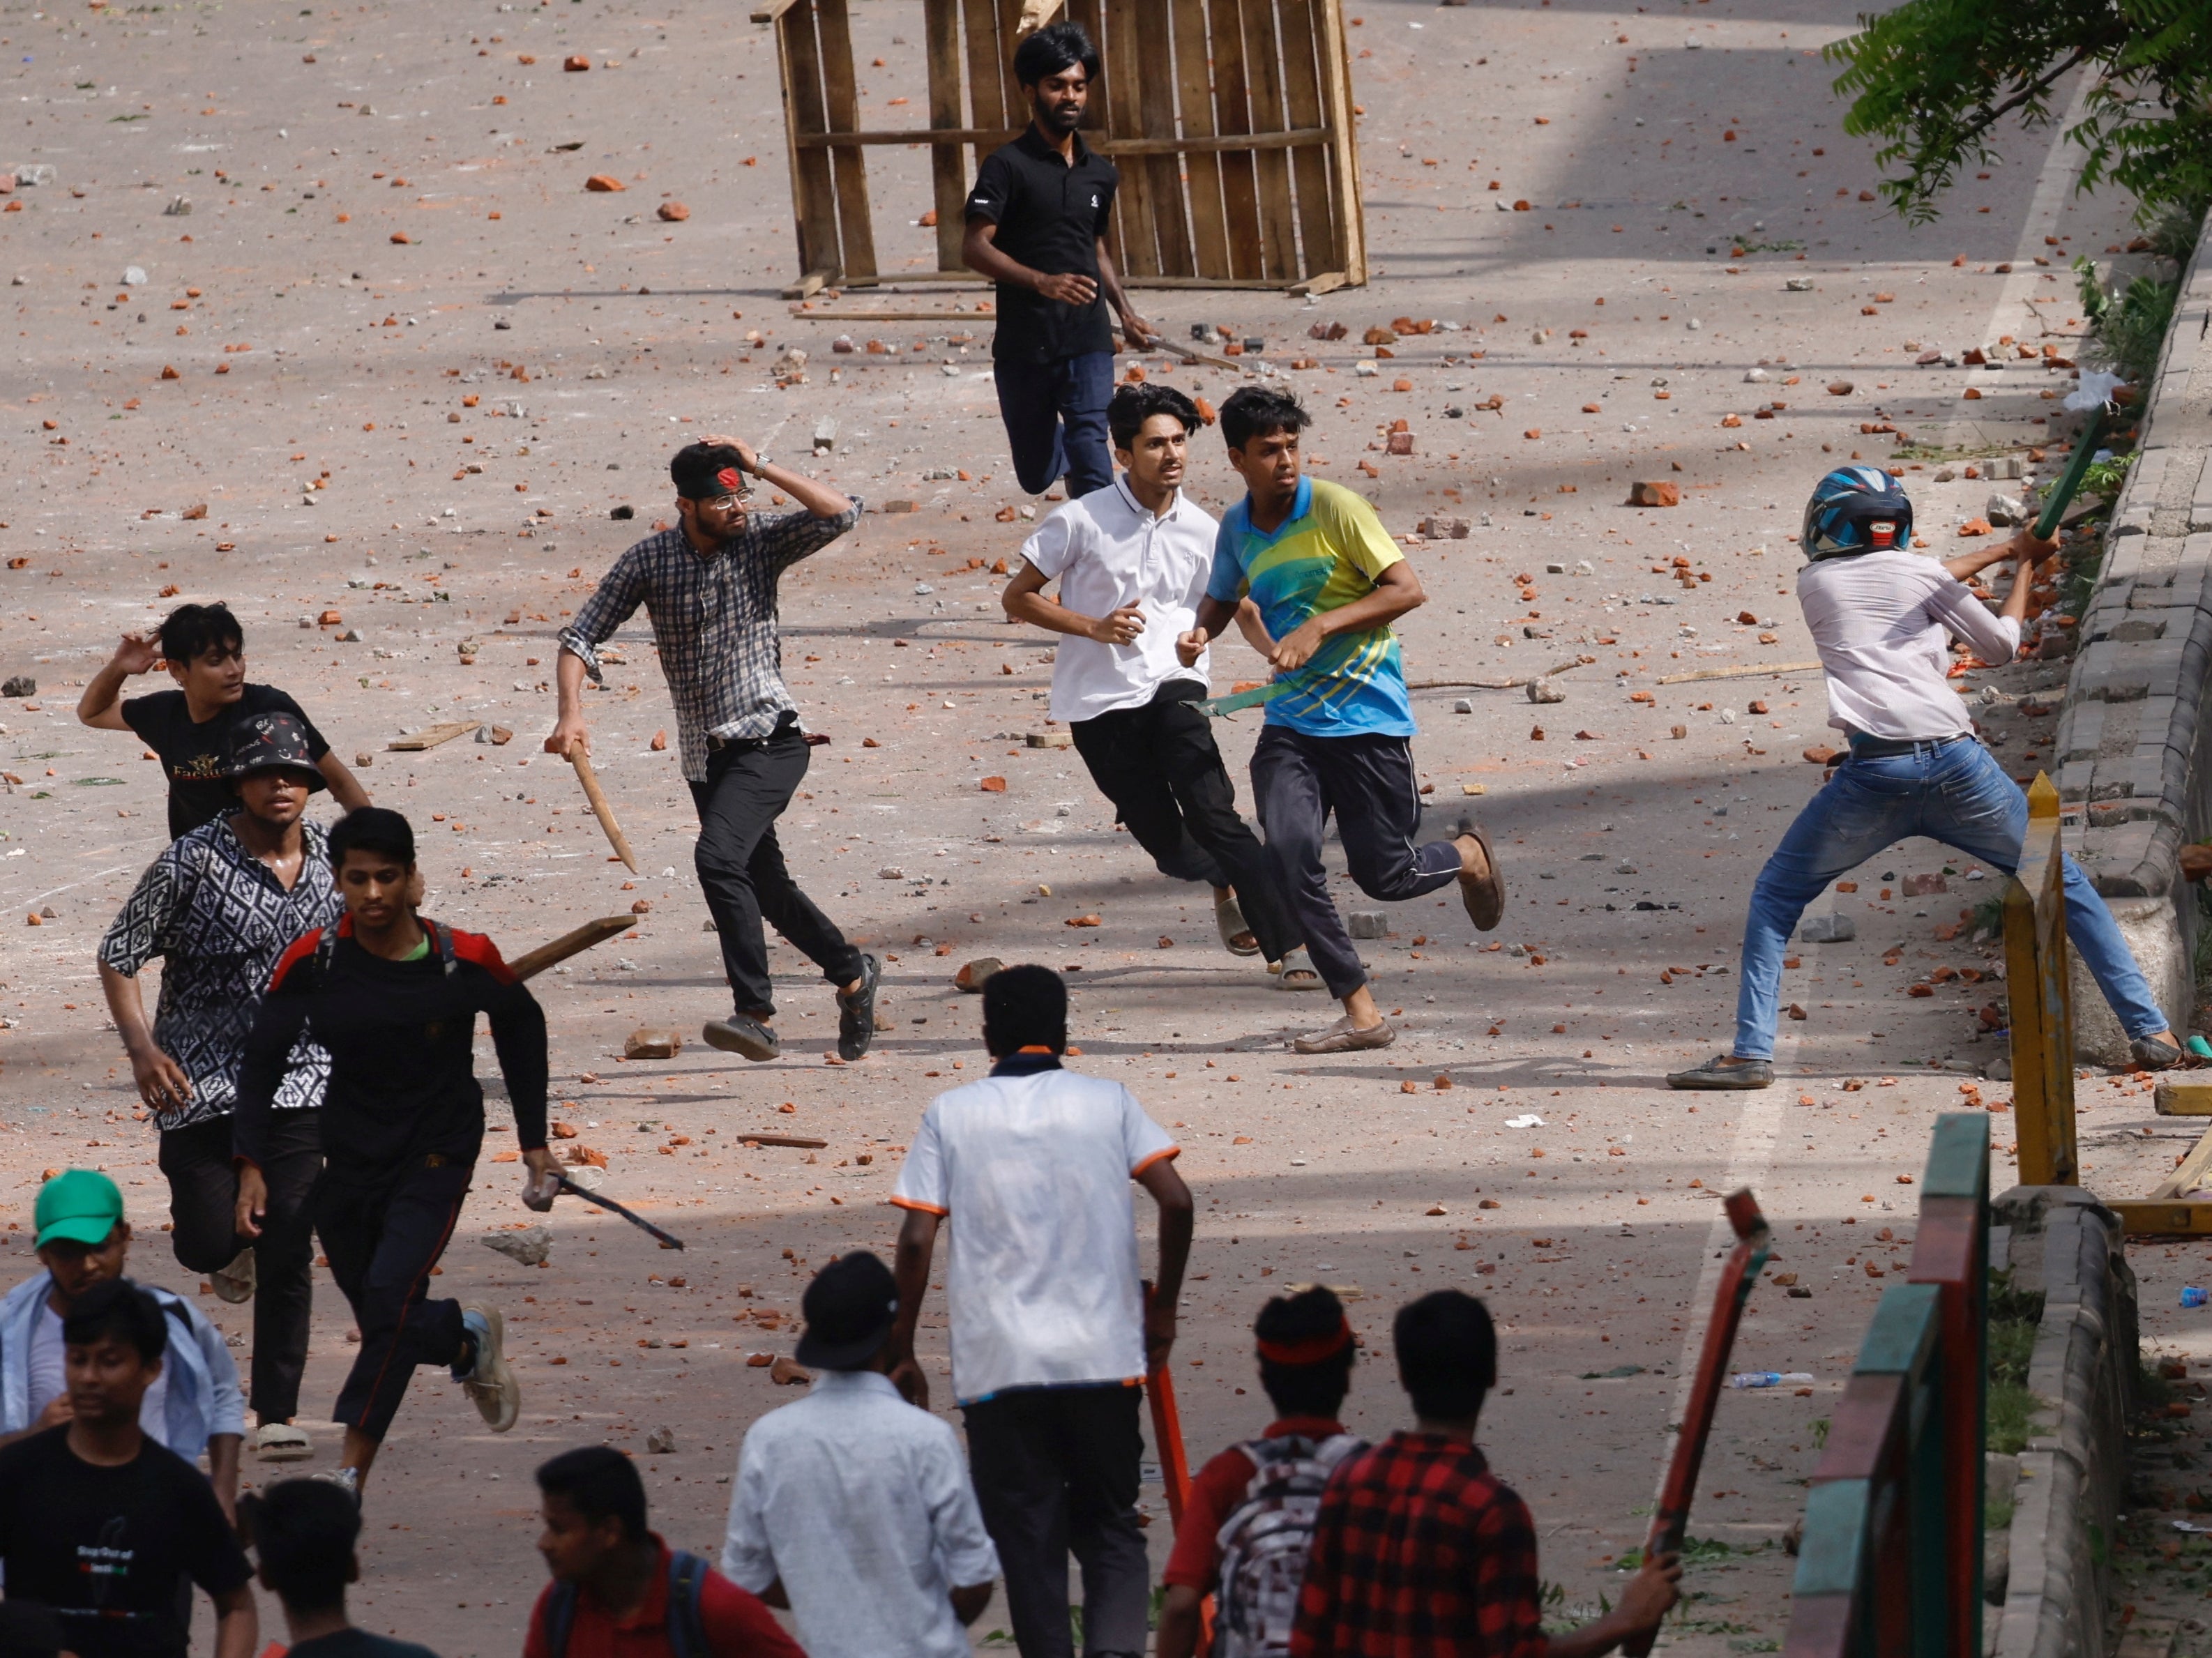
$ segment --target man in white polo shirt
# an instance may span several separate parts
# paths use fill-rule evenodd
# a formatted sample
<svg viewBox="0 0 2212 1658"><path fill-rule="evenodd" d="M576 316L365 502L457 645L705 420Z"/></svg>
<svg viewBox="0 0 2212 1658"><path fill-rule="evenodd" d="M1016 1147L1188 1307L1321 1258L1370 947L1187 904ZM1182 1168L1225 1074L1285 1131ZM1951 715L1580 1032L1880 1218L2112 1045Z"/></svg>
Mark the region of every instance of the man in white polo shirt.
<svg viewBox="0 0 2212 1658"><path fill-rule="evenodd" d="M1073 1552L1083 1575L1085 1649L1090 1658L1142 1654L1147 1644L1150 1574L1134 1505L1141 1463L1141 1381L1168 1357L1193 1227L1193 1197L1171 1163L1179 1149L1121 1084L1065 1071L1067 993L1058 974L1036 965L996 972L984 985L984 1041L995 1062L990 1077L939 1096L927 1109L890 1201L908 1211L894 1263L901 1306L891 1339L891 1378L914 1403L927 1407L928 1389L912 1351L939 1224L954 1221L948 1287L954 1397L963 1411L976 1495L1003 1568L1012 1629L1022 1658L1073 1658L1066 1563ZM1131 1181L1150 1193L1159 1210L1158 1288L1144 1302Z"/></svg>
<svg viewBox="0 0 2212 1658"><path fill-rule="evenodd" d="M1265 847L1237 811L1235 791L1199 702L1209 694L1209 663L1203 651L1189 666L1177 658L1176 637L1192 628L1209 576L1218 524L1181 492L1189 434L1201 422L1192 400L1173 387L1146 382L1121 385L1107 408L1109 431L1121 471L1112 483L1055 509L1023 546L1024 564L1008 583L1001 600L1009 616L1060 634L1051 702L1052 717L1068 725L1077 750L1121 822L1165 876L1211 885L1222 941L1232 952L1282 963L1279 988L1317 989L1320 977L1299 954L1303 938ZM1042 591L1056 580L1057 601Z"/></svg>

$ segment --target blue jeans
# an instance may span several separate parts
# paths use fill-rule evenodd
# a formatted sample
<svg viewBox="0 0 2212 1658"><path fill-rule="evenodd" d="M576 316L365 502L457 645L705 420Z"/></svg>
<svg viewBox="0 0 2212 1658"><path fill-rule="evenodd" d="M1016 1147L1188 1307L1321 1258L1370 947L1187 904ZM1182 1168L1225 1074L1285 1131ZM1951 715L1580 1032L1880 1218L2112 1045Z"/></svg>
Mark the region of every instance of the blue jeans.
<svg viewBox="0 0 2212 1658"><path fill-rule="evenodd" d="M1748 1059L1771 1059L1774 1049L1778 984L1785 944L1806 906L1837 878L1911 835L1932 838L2008 875L2017 868L2028 818L2026 798L1985 747L1970 738L1900 755L1848 761L1798 816L1760 872L1751 898L1742 950L1735 1055ZM2063 875L2069 938L2131 1039L2155 1035L2169 1025L2107 908L2073 859L2066 858Z"/></svg>
<svg viewBox="0 0 2212 1658"><path fill-rule="evenodd" d="M1115 386L1112 353L1093 352L1042 363L1005 361L994 362L994 379L1002 416L1018 479L1025 492L1040 495L1065 475L1067 497L1072 501L1113 483L1106 411Z"/></svg>

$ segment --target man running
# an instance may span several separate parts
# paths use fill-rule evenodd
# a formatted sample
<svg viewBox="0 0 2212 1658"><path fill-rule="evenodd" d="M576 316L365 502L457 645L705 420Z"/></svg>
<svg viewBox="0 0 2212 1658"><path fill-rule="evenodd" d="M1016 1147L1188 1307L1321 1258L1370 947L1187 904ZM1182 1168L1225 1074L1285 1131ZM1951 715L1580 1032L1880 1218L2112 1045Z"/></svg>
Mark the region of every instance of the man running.
<svg viewBox="0 0 2212 1658"><path fill-rule="evenodd" d="M319 1114L331 1060L320 1048L303 1038L289 1055L273 1101L264 1175L270 1195L267 1225L250 1243L237 1233L232 1117L248 1034L276 964L295 940L342 914L322 831L303 817L310 793L324 787L306 728L289 713L250 714L234 725L228 769L234 810L175 839L147 871L99 946L99 972L108 1007L160 1136L159 1163L170 1185L171 1245L179 1265L206 1275L226 1302L254 1302L252 1381L256 1454L264 1461L301 1460L313 1450L307 1434L293 1424L309 1337L313 1249L307 1199L322 1166ZM137 975L157 955L164 960L157 1013L149 1029Z"/></svg>
<svg viewBox="0 0 2212 1658"><path fill-rule="evenodd" d="M87 685L76 709L81 723L96 729L132 732L160 757L169 784L168 826L173 840L234 810L227 767L234 728L243 720L274 713L296 720L307 741L313 766L342 808L349 811L369 804L368 796L292 697L276 688L246 683L241 627L226 604L186 604L170 612L155 635L126 634L112 658ZM164 662L178 688L124 701L119 694L125 681Z"/></svg>
<svg viewBox="0 0 2212 1658"><path fill-rule="evenodd" d="M1067 724L1079 754L1132 835L1169 878L1209 884L1223 944L1233 952L1283 964L1277 981L1283 989L1317 988L1318 975L1291 954L1303 947L1266 849L1236 811L1235 791L1198 701L1207 695L1209 666L1203 650L1189 665L1179 660L1175 641L1193 627L1211 568L1219 525L1181 491L1190 434L1201 424L1197 409L1181 391L1149 381L1117 387L1107 414L1121 477L1051 513L1023 547L1024 563L1003 592L1007 616L1065 636L1056 650L1051 717ZM1056 580L1057 601L1042 590Z"/></svg>
<svg viewBox="0 0 2212 1658"><path fill-rule="evenodd" d="M1327 821L1334 811L1352 878L1365 894L1387 902L1405 902L1458 880L1463 903L1478 930L1493 930L1503 915L1504 884L1485 831L1462 816L1453 841L1416 845L1422 809L1408 739L1416 732L1392 622L1426 602L1421 583L1365 500L1341 486L1301 477L1299 436L1310 417L1288 392L1252 385L1232 393L1219 412L1230 459L1249 493L1223 519L1211 578L1194 628L1177 642L1187 664L1232 620L1274 667L1281 692L1272 700L1249 766L1258 815L1316 968L1346 1012L1335 1023L1291 1044L1301 1054L1325 1054L1388 1047L1396 1035L1368 989L1366 973L1330 895L1322 853Z"/></svg>
<svg viewBox="0 0 2212 1658"><path fill-rule="evenodd" d="M2028 820L2026 796L1973 734L1973 725L1947 677L1948 637L1961 638L1984 663L2008 663L2016 655L2035 569L2057 546L2023 529L2008 543L1940 562L1911 552L1912 508L1896 477L1874 466L1837 468L1820 481L1806 507L1800 543L1809 562L1798 576L1799 599L1825 672L1831 726L1846 732L1850 755L1795 820L1759 874L1750 901L1741 963L1735 1040L1730 1051L1667 1078L1675 1090L1744 1090L1770 1087L1784 949L1805 907L1833 880L1909 835L1929 836L2009 875L2018 867ZM2125 1029L2136 1067L2162 1071L2183 1057L2176 1038L2106 905L2070 856L2063 870L2069 937ZM1995 616L1963 584L1966 578L2008 558L2016 562L2012 586Z"/></svg>
<svg viewBox="0 0 2212 1658"><path fill-rule="evenodd" d="M785 572L854 527L863 503L774 464L739 440L712 435L678 452L672 462L679 525L638 542L620 556L560 638L557 720L544 749L564 758L579 744L590 751L581 703L583 677L601 678L598 649L641 603L647 607L677 714L681 762L702 823L694 864L719 937L736 1011L703 1027L708 1044L762 1062L781 1054L763 919L817 964L838 993L840 1056L850 1062L865 1056L873 1040L880 961L856 949L800 890L787 868L775 826L809 769L809 743L781 671L778 586ZM799 512L754 518L748 472L799 503Z"/></svg>
<svg viewBox="0 0 2212 1658"><path fill-rule="evenodd" d="M334 1418L346 1429L337 1480L358 1494L416 1365L447 1363L495 1432L513 1427L520 1390L503 1357L503 1319L496 1308L426 1298L427 1282L459 1218L484 1134L483 1094L471 1067L476 1018L488 1015L526 1168L525 1202L550 1208L557 1170L546 1143L547 1042L544 1013L489 940L418 916L415 840L406 818L391 810L366 808L343 819L328 835L329 853L346 912L337 926L305 935L283 955L254 1023L241 1072L234 1136L240 1169L235 1226L242 1236L259 1237L269 1211L275 1098L296 1044L307 1035L331 1053L331 1068L321 1121L327 1163L312 1199L314 1229L360 1328L360 1350L338 1398Z"/></svg>

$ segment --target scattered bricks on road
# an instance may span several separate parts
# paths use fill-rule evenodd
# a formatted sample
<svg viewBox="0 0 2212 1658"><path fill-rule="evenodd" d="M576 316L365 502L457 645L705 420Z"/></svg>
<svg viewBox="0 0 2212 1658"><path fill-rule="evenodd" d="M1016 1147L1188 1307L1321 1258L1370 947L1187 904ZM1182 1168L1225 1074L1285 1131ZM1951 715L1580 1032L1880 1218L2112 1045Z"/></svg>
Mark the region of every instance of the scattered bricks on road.
<svg viewBox="0 0 2212 1658"><path fill-rule="evenodd" d="M1679 486L1668 480L1642 480L1632 483L1626 505L1650 507L1674 507L1680 506L1681 498Z"/></svg>

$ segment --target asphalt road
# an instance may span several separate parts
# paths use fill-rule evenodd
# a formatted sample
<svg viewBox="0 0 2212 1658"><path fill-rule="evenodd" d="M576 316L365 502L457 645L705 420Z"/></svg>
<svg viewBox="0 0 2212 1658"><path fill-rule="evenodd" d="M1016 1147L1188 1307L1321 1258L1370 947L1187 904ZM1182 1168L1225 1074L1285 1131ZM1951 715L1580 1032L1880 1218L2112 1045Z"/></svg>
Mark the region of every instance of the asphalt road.
<svg viewBox="0 0 2212 1658"><path fill-rule="evenodd" d="M672 1542L718 1551L739 1436L785 1395L744 1357L787 1351L806 1278L834 1253L889 1248L899 1151L933 1090L982 1069L976 1008L951 973L983 954L1070 969L1084 1067L1127 1080L1183 1145L1202 1217L1177 1353L1194 1458L1267 1419L1246 1333L1261 1299L1320 1278L1359 1291L1353 1312L1371 1354L1397 1303L1432 1287L1481 1293L1506 1347L1483 1439L1530 1502L1562 1608L1593 1606L1640 1538L1723 1227L1714 1199L1756 1187L1781 1241L1739 1347L1741 1368L1811 1372L1810 1394L1729 1394L1691 1528L1710 1548L1679 1652L1771 1650L1791 1565L1778 1545L1882 1280L1909 1248L1931 1117L1999 1086L1975 1013L1999 991L1962 915L1996 883L1928 842L1857 874L1854 943L1805 947L1785 981L1784 1082L1742 1097L1670 1095L1659 1078L1728 1041L1741 906L1760 859L1821 775L1801 752L1831 740L1818 674L1667 679L1812 656L1791 596L1801 503L1828 466L1923 444L1906 471L1930 552L1942 552L1993 487L1936 481L1942 450L2027 459L2064 372L2019 360L1998 372L1914 361L2079 337L2069 260L2129 234L2125 203L2077 197L2050 135L2007 142L2008 165L1969 178L1924 228L1871 199L1820 52L1851 7L1358 6L1352 35L1375 282L1311 302L1250 293L1144 293L1162 327L1217 321L1266 343L1316 415L1317 474L1360 487L1409 536L1425 518L1464 518L1466 537L1408 543L1431 598L1402 626L1409 674L1448 682L1524 676L1573 660L1551 706L1515 689L1418 692L1415 745L1440 818L1472 808L1496 836L1509 916L1479 938L1456 903L1425 899L1364 945L1394 1048L1302 1060L1285 1039L1326 1021L1216 944L1204 890L1167 883L1121 835L1071 752L1035 749L1048 641L1005 623L991 566L1017 556L1009 469L988 378L988 331L794 315L776 290L795 275L773 45L738 7L76 8L0 16L20 129L0 162L52 168L0 221L17 333L0 671L34 677L0 714L0 1208L9 1263L28 1271L30 1208L40 1171L94 1161L125 1181L148 1277L189 1288L158 1234L164 1188L100 998L92 952L162 835L161 793L137 744L78 726L72 708L122 631L185 599L228 598L246 622L253 677L286 687L416 823L441 917L492 933L512 955L589 916L649 904L635 932L538 982L552 1017L558 1119L631 1199L693 1246L679 1257L564 1199L550 1263L526 1272L474 1240L525 1220L517 1169L488 1164L438 1287L504 1305L526 1391L520 1428L480 1425L442 1376L416 1385L369 1489L362 1621L456 1654L513 1652L542 1581L530 1468L553 1449L600 1440L635 1450ZM727 1007L690 859L672 718L641 616L591 701L599 771L641 853L634 883L609 860L567 768L535 751L551 720L552 634L635 534L668 514L667 454L710 429L744 434L864 498L863 525L786 582L787 670L810 726L832 739L783 823L808 890L855 936L887 953L890 1029L852 1066L827 1064L836 1014L826 987L779 946L785 1059L750 1067L692 1043L665 1062L619 1058L643 1026L695 1031ZM918 119L906 0L856 9L868 118ZM880 149L873 203L889 269L931 263L925 160ZM304 1416L335 1395L350 1323L320 1282ZM1362 1369L1350 1420L1379 1435L1406 1419L1389 1365ZM2005 701L1984 721L2029 773L2052 725ZM496 722L516 734L390 753L392 737L440 720ZM1218 511L1235 498L1211 438L1192 493ZM2055 700L2063 665L1972 677ZM744 1129L818 1134L820 1151L742 1149ZM1218 402L1233 378L1141 362ZM1638 480L1676 485L1671 510L1624 506ZM1376 355L1368 327L1434 321ZM1905 898L1903 878L1948 870L1945 892ZM2147 1098L2094 1119L2135 1133ZM1241 777L1251 716L1223 732ZM775 363L807 352L804 380L779 389ZM837 422L829 455L809 459L816 427Z"/></svg>

